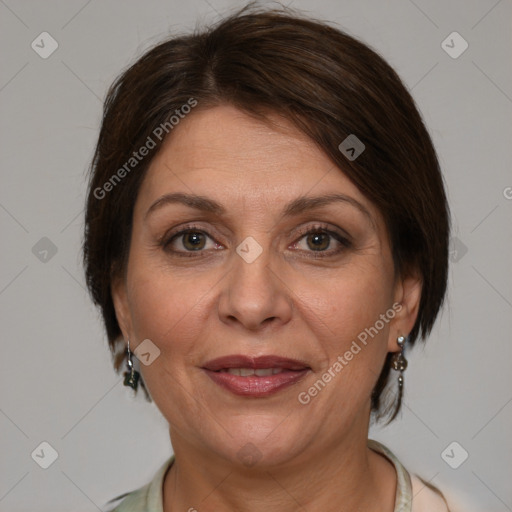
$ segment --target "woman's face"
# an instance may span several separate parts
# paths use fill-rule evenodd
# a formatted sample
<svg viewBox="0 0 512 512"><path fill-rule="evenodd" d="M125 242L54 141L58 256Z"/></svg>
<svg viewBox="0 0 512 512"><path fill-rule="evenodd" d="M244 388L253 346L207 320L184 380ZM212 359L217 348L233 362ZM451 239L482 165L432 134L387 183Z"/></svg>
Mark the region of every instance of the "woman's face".
<svg viewBox="0 0 512 512"><path fill-rule="evenodd" d="M228 105L194 112L179 123L152 162L140 190L134 210L132 237L126 278L114 286L114 302L123 334L130 339L132 352L145 339L144 351L141 372L152 398L169 423L173 445L216 455L233 463L280 464L330 450L348 436L367 436L371 394L388 351L397 351L396 337L409 332L414 324L420 288L414 281L396 278L384 221L379 212L313 142L287 122L273 118L282 127L277 131ZM243 356L248 359L231 358L215 364L213 360L227 356ZM317 201L313 198L337 195L337 200ZM232 367L252 370L239 372Z"/></svg>

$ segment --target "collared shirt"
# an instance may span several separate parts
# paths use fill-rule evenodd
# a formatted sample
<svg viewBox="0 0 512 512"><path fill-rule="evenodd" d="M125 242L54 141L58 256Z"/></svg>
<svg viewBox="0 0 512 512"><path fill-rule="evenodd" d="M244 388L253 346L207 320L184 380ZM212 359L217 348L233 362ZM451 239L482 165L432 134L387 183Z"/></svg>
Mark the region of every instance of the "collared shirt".
<svg viewBox="0 0 512 512"><path fill-rule="evenodd" d="M410 474L391 451L382 444L374 440L368 439L368 446L373 450L385 456L394 465L397 476L397 483L394 512L450 512L445 500L441 493L415 475ZM163 512L163 481L167 470L174 461L174 454L158 470L151 482L132 492L110 501L115 501L124 497L123 501L110 512Z"/></svg>

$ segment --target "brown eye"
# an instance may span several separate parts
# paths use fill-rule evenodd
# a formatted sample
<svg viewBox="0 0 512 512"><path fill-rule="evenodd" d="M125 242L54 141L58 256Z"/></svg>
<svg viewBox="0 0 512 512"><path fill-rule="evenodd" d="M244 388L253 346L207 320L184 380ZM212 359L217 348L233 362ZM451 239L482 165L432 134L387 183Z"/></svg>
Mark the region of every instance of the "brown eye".
<svg viewBox="0 0 512 512"><path fill-rule="evenodd" d="M205 242L205 238L203 233L198 232L194 232L190 231L192 232L187 232L180 235L182 240L183 247L188 250L199 250L204 248Z"/></svg>
<svg viewBox="0 0 512 512"><path fill-rule="evenodd" d="M198 255L204 253L207 249L211 248L215 249L219 247L208 234L196 228L189 227L166 238L160 244L166 252L178 255L191 256L195 251ZM208 241L211 241L211 247L208 246Z"/></svg>
<svg viewBox="0 0 512 512"><path fill-rule="evenodd" d="M318 232L318 233L309 234L307 237L307 242L309 247L316 251L316 250L320 250L320 251L324 250L328 248L330 244L330 235L323 233Z"/></svg>
<svg viewBox="0 0 512 512"><path fill-rule="evenodd" d="M334 256L348 248L351 247L351 242L345 237L338 233L331 230L326 226L314 226L314 227L302 233L299 239L293 244L293 248L299 250L316 258ZM332 243L333 241L335 246L331 249Z"/></svg>

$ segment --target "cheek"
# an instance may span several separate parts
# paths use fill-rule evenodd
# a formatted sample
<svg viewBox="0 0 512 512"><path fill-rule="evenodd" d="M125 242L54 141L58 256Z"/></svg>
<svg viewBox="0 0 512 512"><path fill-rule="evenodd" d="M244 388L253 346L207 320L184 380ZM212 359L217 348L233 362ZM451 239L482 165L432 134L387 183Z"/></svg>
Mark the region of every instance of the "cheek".
<svg viewBox="0 0 512 512"><path fill-rule="evenodd" d="M202 304L198 300L198 294L177 281L165 275L158 276L134 276L131 289L131 301L130 305L135 333L138 338L149 338L163 350L168 348L170 340L185 340L193 331L198 324L191 318L196 316ZM185 333L185 338L181 335Z"/></svg>
<svg viewBox="0 0 512 512"><path fill-rule="evenodd" d="M336 276L332 276L326 284L322 286L315 285L309 280L304 280L302 284L301 301L304 313L310 308L311 322L315 322L320 329L323 325L326 336L335 347L343 348L351 340L356 339L359 334L374 325L381 315L386 313L393 304L393 288L392 281L387 273L383 271L384 266L374 267L366 266L349 272L341 272Z"/></svg>
<svg viewBox="0 0 512 512"><path fill-rule="evenodd" d="M205 326L211 316L211 295L218 285L218 276L207 273L196 272L184 274L175 269L171 270L153 262L150 258L134 255L128 277L131 315L134 334L139 341L148 338L160 348L166 367L172 367L174 371L179 371L180 364L190 362L199 348L198 343L205 343L209 340L204 340Z"/></svg>
<svg viewBox="0 0 512 512"><path fill-rule="evenodd" d="M145 274L133 274L131 279L130 302L134 334L138 342L149 338L160 350L159 356L148 366L140 365L142 377L155 403L165 417L174 423L184 422L182 411L196 411L198 396L189 392L183 393L184 387L189 388L188 368L194 361L199 348L199 340L204 341L202 334L204 330L203 320L205 316L200 283L195 280L193 287L162 272Z"/></svg>
<svg viewBox="0 0 512 512"><path fill-rule="evenodd" d="M392 282L377 266L373 271L369 267L363 271L342 276L337 280L333 279L330 286L313 288L304 281L303 286L302 315L307 317L310 325L315 325L315 336L321 343L325 356L317 377L327 383L324 389L321 383L316 387L322 389L317 393L323 397L317 402L329 402L329 407L343 412L343 408L360 405L368 398L379 376L386 353L390 324L394 315L393 305Z"/></svg>
<svg viewBox="0 0 512 512"><path fill-rule="evenodd" d="M138 338L147 337L156 343L161 342L161 335L166 331L172 331L173 326L177 323L180 317L183 313L182 310L184 303L176 300L176 296L172 288L165 286L165 282L158 279L154 279L150 276L136 275L130 281L130 308L132 316L133 327Z"/></svg>

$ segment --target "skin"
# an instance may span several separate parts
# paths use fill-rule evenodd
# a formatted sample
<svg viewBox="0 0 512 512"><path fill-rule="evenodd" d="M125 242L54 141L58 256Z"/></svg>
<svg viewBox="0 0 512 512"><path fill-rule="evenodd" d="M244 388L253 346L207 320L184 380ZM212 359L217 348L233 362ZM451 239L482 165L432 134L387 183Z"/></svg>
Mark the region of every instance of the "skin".
<svg viewBox="0 0 512 512"><path fill-rule="evenodd" d="M196 110L180 122L150 165L135 204L131 245L126 273L113 283L113 295L118 321L132 351L145 339L151 339L161 353L149 366L141 365L141 372L153 400L167 420L176 461L167 472L163 485L164 510L283 512L301 510L393 512L397 476L391 462L367 447L371 394L388 352L398 352L397 337L409 333L415 323L422 284L416 276L396 276L386 228L380 212L309 138L273 113L271 126L226 105L205 110ZM239 397L213 383L201 368L210 359L231 354L261 355L272 354L306 361L311 369L302 381L266 398ZM298 394L309 389L365 329L398 302L403 308L306 406L298 402ZM336 202L286 218L281 215L284 205L300 196L316 196L328 193L344 194L361 205L369 215L350 202ZM227 212L218 215L173 202L149 210L163 195L176 192L206 196L222 204ZM249 235L263 248L260 256L249 264L237 254L236 247ZM322 225L350 240L346 246L327 234L319 240L303 233ZM236 454L251 442L260 460L249 468ZM182 235L168 241L188 223L194 223L196 236Z"/></svg>

